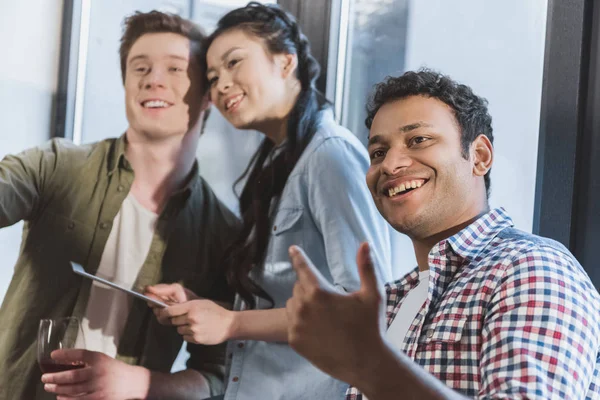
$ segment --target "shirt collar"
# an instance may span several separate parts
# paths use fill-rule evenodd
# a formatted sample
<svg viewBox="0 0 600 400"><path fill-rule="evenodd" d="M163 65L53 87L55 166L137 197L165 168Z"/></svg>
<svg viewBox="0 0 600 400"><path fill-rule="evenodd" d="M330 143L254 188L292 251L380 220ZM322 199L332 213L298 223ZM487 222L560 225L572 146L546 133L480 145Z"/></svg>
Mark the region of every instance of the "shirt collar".
<svg viewBox="0 0 600 400"><path fill-rule="evenodd" d="M113 174L119 167L133 172L133 170L125 155L126 145L126 134L123 134L115 141L108 155L107 166L109 176ZM183 195L187 198L192 191L200 181L200 177L199 164L197 160L194 160L192 170L187 178L184 186L180 189L173 193L172 197L178 197Z"/></svg>
<svg viewBox="0 0 600 400"><path fill-rule="evenodd" d="M492 210L481 216L471 224L456 234L446 240L455 253L465 259L472 260L476 258L479 254L501 231L514 225L512 220L503 208L498 208Z"/></svg>
<svg viewBox="0 0 600 400"><path fill-rule="evenodd" d="M430 299L435 302L454 279L455 275L461 267L471 264L493 239L504 229L513 226L513 222L504 209L499 208L490 211L480 217L468 226L456 234L437 243L431 250L428 257L430 269Z"/></svg>
<svg viewBox="0 0 600 400"><path fill-rule="evenodd" d="M131 170L131 166L125 157L125 153L126 143L125 134L123 134L115 141L108 154L107 167L107 172L109 176L113 174L117 169L120 166L124 167Z"/></svg>

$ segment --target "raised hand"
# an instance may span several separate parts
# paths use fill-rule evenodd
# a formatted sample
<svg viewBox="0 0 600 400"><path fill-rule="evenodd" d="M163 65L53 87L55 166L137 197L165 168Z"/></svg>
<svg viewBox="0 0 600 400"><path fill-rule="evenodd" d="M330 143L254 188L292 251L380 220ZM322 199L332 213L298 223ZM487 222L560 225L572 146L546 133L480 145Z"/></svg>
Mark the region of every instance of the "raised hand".
<svg viewBox="0 0 600 400"><path fill-rule="evenodd" d="M364 362L372 357L366 357L374 349L381 349L383 345L384 308L382 287L378 284L375 271L367 243L363 243L358 250L357 261L361 283L360 290L350 294L341 294L322 276L305 254L298 246L292 246L289 251L290 257L298 278L293 291L293 296L287 303L287 312L289 324L288 340L292 348L322 370L330 375L346 382L355 382Z"/></svg>

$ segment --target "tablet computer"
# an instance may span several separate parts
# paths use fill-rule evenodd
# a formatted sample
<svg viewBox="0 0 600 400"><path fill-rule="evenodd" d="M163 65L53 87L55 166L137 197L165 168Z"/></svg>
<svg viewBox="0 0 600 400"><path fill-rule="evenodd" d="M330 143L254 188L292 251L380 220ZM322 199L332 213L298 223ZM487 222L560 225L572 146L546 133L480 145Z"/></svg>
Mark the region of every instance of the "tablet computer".
<svg viewBox="0 0 600 400"><path fill-rule="evenodd" d="M160 307L167 307L167 304L153 298L144 295L136 291L126 288L115 283L94 275L87 273L81 265L71 261L71 265L73 272L84 277L91 279L115 289L120 290L128 294L150 303L152 303Z"/></svg>

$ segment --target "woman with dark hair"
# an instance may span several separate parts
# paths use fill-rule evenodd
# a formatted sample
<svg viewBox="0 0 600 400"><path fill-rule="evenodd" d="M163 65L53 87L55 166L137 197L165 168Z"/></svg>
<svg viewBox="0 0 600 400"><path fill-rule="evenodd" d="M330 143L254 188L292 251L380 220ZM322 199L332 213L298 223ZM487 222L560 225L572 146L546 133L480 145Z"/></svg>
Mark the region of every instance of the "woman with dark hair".
<svg viewBox="0 0 600 400"><path fill-rule="evenodd" d="M266 135L239 182L246 179L240 198L242 225L239 236L234 240L223 266L230 287L236 294L233 310L197 296L178 285L161 285L149 288L149 292L165 300L180 303L155 312L161 322L176 325L186 341L201 344L214 344L228 341L228 375L226 399L337 399L342 399L347 385L325 375L287 346L286 302L291 296L296 277L287 252L291 244L300 246L323 274L339 291L355 291L359 286L355 254L361 242L368 241L382 282L390 278L390 241L388 228L373 204L365 182L369 159L365 148L353 134L335 122L327 100L314 87L319 74L319 65L310 53L309 44L293 17L273 5L264 5L254 2L224 15L207 41L206 68L211 100L227 120L238 129L254 129Z"/></svg>

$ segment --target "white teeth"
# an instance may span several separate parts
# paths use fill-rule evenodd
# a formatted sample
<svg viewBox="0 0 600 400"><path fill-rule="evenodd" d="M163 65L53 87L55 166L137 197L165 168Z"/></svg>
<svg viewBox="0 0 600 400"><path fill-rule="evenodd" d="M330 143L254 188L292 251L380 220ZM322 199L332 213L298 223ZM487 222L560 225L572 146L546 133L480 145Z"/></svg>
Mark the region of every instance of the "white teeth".
<svg viewBox="0 0 600 400"><path fill-rule="evenodd" d="M169 106L169 104L163 101L159 100L151 100L143 103L143 106L146 108L165 108Z"/></svg>
<svg viewBox="0 0 600 400"><path fill-rule="evenodd" d="M241 94L237 96L228 100L225 105L225 108L228 109L230 108L236 104L242 99L243 95L244 94Z"/></svg>
<svg viewBox="0 0 600 400"><path fill-rule="evenodd" d="M392 188L388 190L388 196L391 197L397 194L405 191L409 189L414 189L419 188L426 182L423 180L415 180L413 181L408 181L403 183L396 187Z"/></svg>

